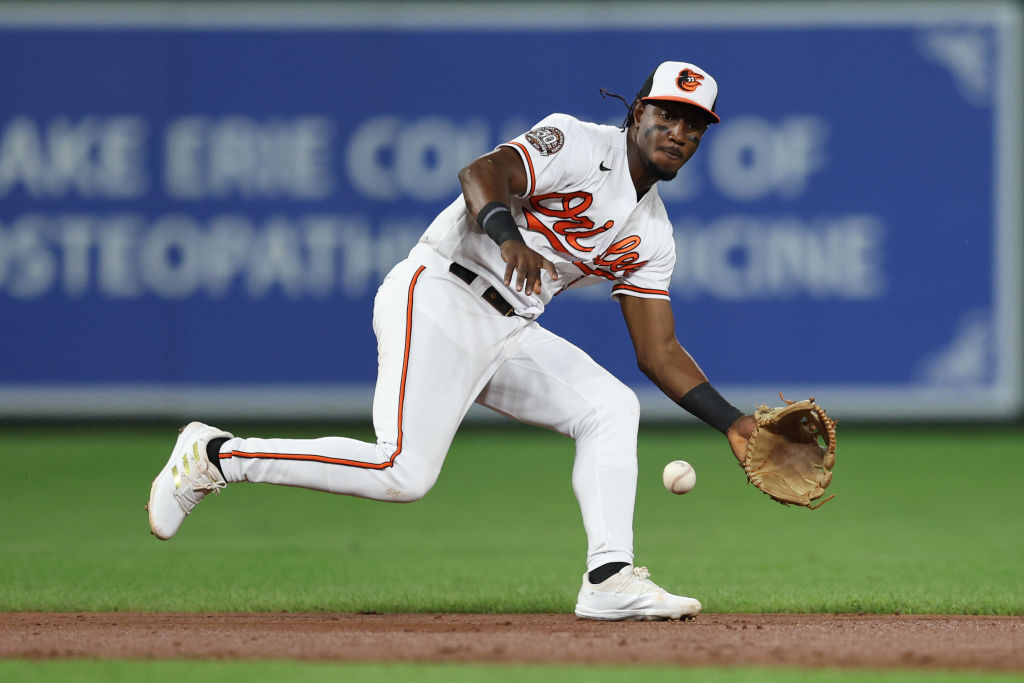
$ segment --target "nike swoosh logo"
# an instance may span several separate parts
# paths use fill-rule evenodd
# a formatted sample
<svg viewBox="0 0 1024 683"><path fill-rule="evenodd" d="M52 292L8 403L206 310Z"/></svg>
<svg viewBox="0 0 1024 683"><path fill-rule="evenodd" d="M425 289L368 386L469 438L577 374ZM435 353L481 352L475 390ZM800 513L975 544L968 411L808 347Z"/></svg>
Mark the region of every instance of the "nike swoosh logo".
<svg viewBox="0 0 1024 683"><path fill-rule="evenodd" d="M612 169L605 166L603 161L601 161L599 165L599 170L602 171L611 171Z"/></svg>

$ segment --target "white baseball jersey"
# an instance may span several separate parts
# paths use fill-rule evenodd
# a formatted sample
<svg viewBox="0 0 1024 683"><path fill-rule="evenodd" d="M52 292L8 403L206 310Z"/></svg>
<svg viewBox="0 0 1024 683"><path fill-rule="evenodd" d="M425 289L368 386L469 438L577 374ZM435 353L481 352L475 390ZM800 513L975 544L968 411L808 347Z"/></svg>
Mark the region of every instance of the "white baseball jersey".
<svg viewBox="0 0 1024 683"><path fill-rule="evenodd" d="M516 291L503 283L505 267L496 244L480 230L461 196L436 218L407 258L393 268L375 298L373 325L378 342L378 374L373 409L376 444L338 436L313 439L232 438L222 445L220 460L227 482L268 482L396 502L416 501L434 485L460 422L474 402L522 422L548 427L576 441L572 481L586 530L588 571L609 562L633 562L632 520L637 476L636 445L640 406L634 393L576 346L544 329L535 320L559 290L588 284L611 283L612 293L666 299L674 261L674 242L663 204L653 186L638 202L628 168L626 134L617 128L581 122L557 113L506 145L519 152L528 176L528 191L510 207L528 245L554 263L560 276L556 283L542 270L542 295ZM503 316L480 295L492 286L515 308L516 316ZM479 275L470 283L449 271L453 261Z"/></svg>
<svg viewBox="0 0 1024 683"><path fill-rule="evenodd" d="M542 293L536 295L503 287L505 264L494 244L471 218L461 195L434 220L420 241L446 257L477 273L504 294L519 315L535 319L553 297L566 288L612 282L612 293L666 299L676 257L671 225L655 185L638 202L628 167L625 132L616 127L583 122L564 114L551 114L530 131L505 144L520 154L529 179L526 194L513 200L512 212L528 246L550 260L558 270L559 281L552 281L546 271L542 271Z"/></svg>

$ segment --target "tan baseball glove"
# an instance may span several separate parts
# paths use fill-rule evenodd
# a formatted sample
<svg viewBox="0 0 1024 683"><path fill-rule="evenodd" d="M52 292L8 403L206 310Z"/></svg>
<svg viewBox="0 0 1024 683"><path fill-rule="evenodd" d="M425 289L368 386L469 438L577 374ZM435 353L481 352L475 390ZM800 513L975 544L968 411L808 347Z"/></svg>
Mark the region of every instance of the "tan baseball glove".
<svg viewBox="0 0 1024 683"><path fill-rule="evenodd" d="M835 423L815 401L813 397L804 401L789 401L779 394L786 406L774 408L761 404L754 416L758 424L748 442L745 458L741 463L751 483L775 500L785 505L799 505L814 510L835 496L831 496L816 504L811 504L822 497L832 478L832 469L835 463L836 435Z"/></svg>

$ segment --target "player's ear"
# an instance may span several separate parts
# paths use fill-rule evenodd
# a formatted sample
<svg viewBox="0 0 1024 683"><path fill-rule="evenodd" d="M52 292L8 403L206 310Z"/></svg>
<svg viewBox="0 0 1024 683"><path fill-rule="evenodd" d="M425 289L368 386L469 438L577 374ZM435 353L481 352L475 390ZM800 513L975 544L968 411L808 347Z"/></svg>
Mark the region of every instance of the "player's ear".
<svg viewBox="0 0 1024 683"><path fill-rule="evenodd" d="M642 100L638 100L632 111L633 123L639 124L645 110L645 104Z"/></svg>

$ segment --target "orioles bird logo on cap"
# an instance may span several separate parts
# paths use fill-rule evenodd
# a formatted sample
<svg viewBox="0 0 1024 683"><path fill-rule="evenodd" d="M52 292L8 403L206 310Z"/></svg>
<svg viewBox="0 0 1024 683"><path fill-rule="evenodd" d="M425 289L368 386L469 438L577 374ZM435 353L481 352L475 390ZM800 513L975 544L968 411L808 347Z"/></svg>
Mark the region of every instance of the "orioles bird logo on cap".
<svg viewBox="0 0 1024 683"><path fill-rule="evenodd" d="M704 76L688 68L682 70L676 80L676 83L679 88L687 92L694 92L702 83Z"/></svg>

